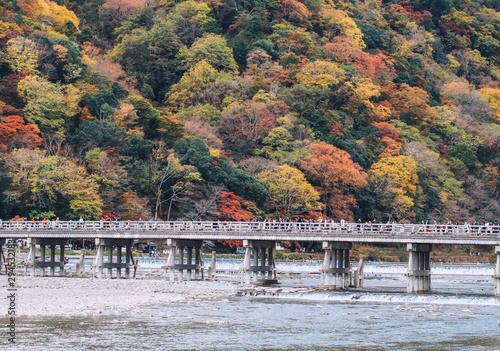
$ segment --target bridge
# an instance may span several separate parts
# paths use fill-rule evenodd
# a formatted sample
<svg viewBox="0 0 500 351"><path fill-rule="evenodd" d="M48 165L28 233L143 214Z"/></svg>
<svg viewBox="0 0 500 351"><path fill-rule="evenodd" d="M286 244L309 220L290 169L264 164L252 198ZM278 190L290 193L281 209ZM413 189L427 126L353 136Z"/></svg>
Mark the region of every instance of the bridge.
<svg viewBox="0 0 500 351"><path fill-rule="evenodd" d="M204 241L223 240L241 240L246 251L243 266L242 282L276 283L273 252L277 242L296 241L322 242L325 256L322 268L322 285L331 289L346 288L349 283L350 251L353 243L371 243L406 244L409 253L408 292L430 291L430 253L433 245L494 245L497 260L494 278L495 294L500 295L500 225L412 224L369 223L297 222L252 222L208 221L49 221L38 222L24 221L0 222L0 242L4 244L6 239L27 239L30 246L29 261L33 277L37 267L44 272L47 267L54 275L54 268L58 267L62 275L64 271L64 248L70 239L95 239L97 250L95 266L98 270L98 276L102 276L104 269L108 269L109 277L116 268L117 276L121 278L121 270L125 269L125 277L129 276L130 263L133 259L131 249L134 240L146 240L165 241L169 250L166 268L170 271L170 279L174 281L176 273L181 280L186 270L187 279L192 279L192 272L199 279L201 267L201 251ZM50 260L46 260L45 249L48 245L51 250ZM39 261L35 254L37 244L41 248ZM60 247L59 262L55 258L56 246ZM104 260L104 250L108 250L108 259ZM126 257L121 256L124 248ZM116 257L112 254L116 249Z"/></svg>

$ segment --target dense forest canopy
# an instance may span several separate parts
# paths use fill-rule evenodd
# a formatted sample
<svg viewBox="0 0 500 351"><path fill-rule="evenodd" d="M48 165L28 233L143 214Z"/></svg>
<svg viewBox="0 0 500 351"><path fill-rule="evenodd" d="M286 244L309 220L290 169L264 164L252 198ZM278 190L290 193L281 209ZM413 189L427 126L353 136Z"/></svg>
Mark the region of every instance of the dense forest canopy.
<svg viewBox="0 0 500 351"><path fill-rule="evenodd" d="M494 221L500 217L499 187L500 147L500 2L495 0L205 0L192 1L144 0L0 0L0 218L24 217L99 218L104 214L136 219L248 220L255 217L312 218L413 221Z"/></svg>

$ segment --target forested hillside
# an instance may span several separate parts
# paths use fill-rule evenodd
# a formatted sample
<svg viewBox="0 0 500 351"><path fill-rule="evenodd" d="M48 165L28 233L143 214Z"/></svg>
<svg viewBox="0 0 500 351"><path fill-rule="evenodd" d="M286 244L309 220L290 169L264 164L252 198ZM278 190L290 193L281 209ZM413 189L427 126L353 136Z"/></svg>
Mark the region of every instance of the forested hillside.
<svg viewBox="0 0 500 351"><path fill-rule="evenodd" d="M198 1L138 0L0 0L0 218L27 217L48 217L97 219L106 214L123 218L247 220L254 217L313 218L414 221L494 221L499 217L500 117L500 2L496 0L299 0L202 0Z"/></svg>

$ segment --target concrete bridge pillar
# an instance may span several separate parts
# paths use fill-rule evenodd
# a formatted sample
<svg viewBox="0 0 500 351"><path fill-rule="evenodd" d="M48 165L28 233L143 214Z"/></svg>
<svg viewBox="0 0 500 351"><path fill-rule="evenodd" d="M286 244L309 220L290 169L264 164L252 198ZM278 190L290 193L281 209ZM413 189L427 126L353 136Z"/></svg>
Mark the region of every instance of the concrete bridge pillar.
<svg viewBox="0 0 500 351"><path fill-rule="evenodd" d="M431 288L430 265L430 253L432 249L432 244L407 244L407 250L409 253L409 264L407 277L408 281L407 292L410 293L422 291L429 291Z"/></svg>
<svg viewBox="0 0 500 351"><path fill-rule="evenodd" d="M275 273L274 258L274 254L273 252L276 246L276 241L243 240L243 246L246 250L243 268L242 283L249 284L277 284Z"/></svg>
<svg viewBox="0 0 500 351"><path fill-rule="evenodd" d="M56 267L59 267L59 275L64 275L65 255L65 247L68 243L68 239L44 238L28 238L28 245L30 246L29 259L29 263L31 266L31 277L35 277L36 269L38 267L41 271L43 276L45 276L45 269L50 268L50 275L54 276ZM37 262L36 255L36 245L40 245L40 260ZM47 245L50 249L50 260L46 261L46 251ZM56 261L56 246L60 247L59 261Z"/></svg>
<svg viewBox="0 0 500 351"><path fill-rule="evenodd" d="M201 252L203 241L199 240L168 239L167 244L169 251L166 268L170 275L170 281L174 281L176 270L178 274L178 280L180 281L184 280L184 271L186 271L186 280L193 280L193 273L195 280L203 279L200 273L202 273L202 267ZM178 263L176 263L176 256L178 256Z"/></svg>
<svg viewBox="0 0 500 351"><path fill-rule="evenodd" d="M493 275L494 281L495 296L496 295L500 295L500 246L495 246L496 260L495 274Z"/></svg>
<svg viewBox="0 0 500 351"><path fill-rule="evenodd" d="M102 278L104 269L108 268L108 277L111 278L113 269L116 269L116 278L122 278L122 269L125 269L125 278L129 278L130 274L130 262L132 258L132 253L131 248L133 244L133 239L110 239L106 238L104 239L97 238L95 243L98 250L94 266L97 270L97 274L98 278ZM107 262L104 262L104 252L107 248L108 254ZM122 248L125 247L125 261L122 260ZM114 250L116 246L116 259L114 259Z"/></svg>
<svg viewBox="0 0 500 351"><path fill-rule="evenodd" d="M323 286L332 289L341 289L349 287L350 250L352 247L352 242L323 242L323 248L325 251L325 255L323 265L321 272L321 286Z"/></svg>

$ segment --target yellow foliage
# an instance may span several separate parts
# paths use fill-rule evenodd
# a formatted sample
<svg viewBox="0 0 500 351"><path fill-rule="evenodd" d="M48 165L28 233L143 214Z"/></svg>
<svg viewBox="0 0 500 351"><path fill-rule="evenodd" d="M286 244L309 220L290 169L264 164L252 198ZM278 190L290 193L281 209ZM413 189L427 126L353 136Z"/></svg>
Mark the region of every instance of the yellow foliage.
<svg viewBox="0 0 500 351"><path fill-rule="evenodd" d="M335 36L343 36L347 37L352 38L357 46L361 48L365 48L366 46L363 40L363 33L357 26L353 19L349 17L348 13L345 11L333 9L325 9L322 13L322 22L325 27L325 31L324 32L325 36L331 39Z"/></svg>
<svg viewBox="0 0 500 351"><path fill-rule="evenodd" d="M305 212L313 210L321 210L324 206L319 201L320 197L319 194L306 179L303 173L296 168L286 165L282 165L268 171L258 174L257 178L265 182L269 188L271 200L276 211L282 211L287 215L299 214Z"/></svg>
<svg viewBox="0 0 500 351"><path fill-rule="evenodd" d="M380 179L388 179L392 184L392 191L399 194L414 194L416 191L416 184L418 180L417 171L417 166L414 160L407 156L397 156L395 157L389 157L380 159L377 163L373 164L370 172L372 177Z"/></svg>
<svg viewBox="0 0 500 351"><path fill-rule="evenodd" d="M1 21L0 22L0 41L4 42L3 41L7 38L7 34L12 35L12 33L15 33L22 36L23 32L19 26L17 24L13 23L9 23Z"/></svg>
<svg viewBox="0 0 500 351"><path fill-rule="evenodd" d="M16 72L25 72L33 74L38 74L38 70L35 68L38 64L38 60L39 52L34 42L28 39L21 37L10 39L7 43L6 53L4 59L9 65L12 70Z"/></svg>
<svg viewBox="0 0 500 351"><path fill-rule="evenodd" d="M338 67L335 63L330 63L332 62L318 60L314 62L309 62L303 66L301 70L296 77L298 81L309 87L315 86L324 87L328 87L335 84L339 83L339 78L343 75L344 71Z"/></svg>
<svg viewBox="0 0 500 351"><path fill-rule="evenodd" d="M368 100L373 97L377 97L381 94L379 86L374 84L371 79L367 78L360 78L351 82L351 80L345 84L349 89L357 100L364 101Z"/></svg>
<svg viewBox="0 0 500 351"><path fill-rule="evenodd" d="M496 88L484 88L480 90L479 91L479 92L486 100L488 102L495 113L495 117L497 122L500 122L500 89Z"/></svg>
<svg viewBox="0 0 500 351"><path fill-rule="evenodd" d="M17 4L21 7L21 11L24 15L40 22L39 25L41 26L43 20L51 22L54 26L56 30L60 31L64 29L65 25L68 21L72 22L78 31L79 20L73 11L68 10L65 6L60 6L55 2L48 0L19 0Z"/></svg>

